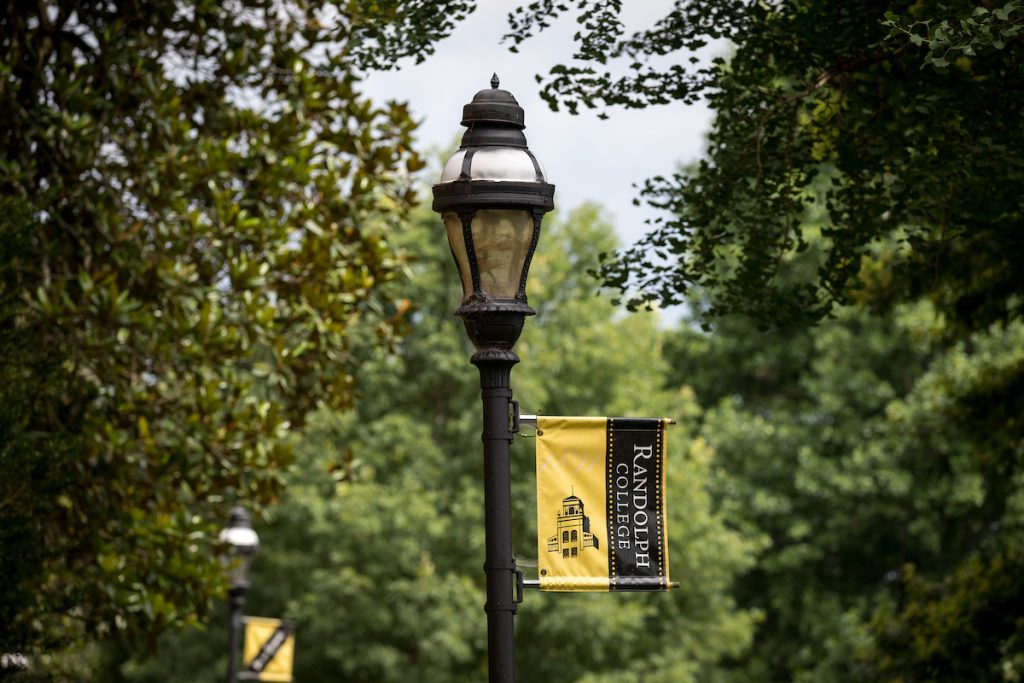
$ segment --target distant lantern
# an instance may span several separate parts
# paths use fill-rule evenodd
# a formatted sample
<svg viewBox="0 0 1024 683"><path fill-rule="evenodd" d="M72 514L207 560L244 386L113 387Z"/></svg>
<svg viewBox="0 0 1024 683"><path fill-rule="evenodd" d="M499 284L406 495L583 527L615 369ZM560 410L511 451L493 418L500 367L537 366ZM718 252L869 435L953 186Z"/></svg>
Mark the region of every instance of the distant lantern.
<svg viewBox="0 0 1024 683"><path fill-rule="evenodd" d="M219 540L229 546L231 554L230 579L232 589L247 589L249 569L255 553L259 546L259 537L252 527L248 512L243 507L234 507L231 513L229 525L220 532Z"/></svg>
<svg viewBox="0 0 1024 683"><path fill-rule="evenodd" d="M259 545L259 537L252 527L249 514L243 507L237 506L232 509L228 526L219 533L219 541L229 546L230 551L229 577L230 581L229 600L230 615L228 625L228 683L235 683L237 679L238 654L240 646L240 629L246 594L249 588L249 569Z"/></svg>

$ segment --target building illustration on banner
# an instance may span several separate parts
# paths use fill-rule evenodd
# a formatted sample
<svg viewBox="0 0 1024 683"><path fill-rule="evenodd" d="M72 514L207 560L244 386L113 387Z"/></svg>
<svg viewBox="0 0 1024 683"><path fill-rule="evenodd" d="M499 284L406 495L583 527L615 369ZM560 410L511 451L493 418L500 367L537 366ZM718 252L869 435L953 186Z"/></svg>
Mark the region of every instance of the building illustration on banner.
<svg viewBox="0 0 1024 683"><path fill-rule="evenodd" d="M590 520L584 513L584 502L578 497L573 494L562 500L561 510L557 515L557 533L547 539L547 552L560 552L562 558L567 558L577 557L586 548L599 549L599 540L590 530Z"/></svg>

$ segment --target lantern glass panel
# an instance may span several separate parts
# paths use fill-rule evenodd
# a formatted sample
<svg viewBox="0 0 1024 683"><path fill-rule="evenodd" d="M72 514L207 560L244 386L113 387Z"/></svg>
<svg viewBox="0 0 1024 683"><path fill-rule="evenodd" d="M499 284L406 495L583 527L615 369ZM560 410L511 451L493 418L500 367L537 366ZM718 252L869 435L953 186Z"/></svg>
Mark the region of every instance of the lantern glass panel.
<svg viewBox="0 0 1024 683"><path fill-rule="evenodd" d="M443 216L450 246L456 262L463 288L463 299L469 297L473 290L471 273L461 220L455 212L445 212Z"/></svg>
<svg viewBox="0 0 1024 683"><path fill-rule="evenodd" d="M253 558L254 560L252 551L235 554L228 559L228 573L230 584L233 588L240 588L248 585L248 577Z"/></svg>
<svg viewBox="0 0 1024 683"><path fill-rule="evenodd" d="M488 298L514 299L518 291L523 270L532 239L534 224L531 212L521 210L483 209L477 211L472 222L473 244L479 267L481 292Z"/></svg>

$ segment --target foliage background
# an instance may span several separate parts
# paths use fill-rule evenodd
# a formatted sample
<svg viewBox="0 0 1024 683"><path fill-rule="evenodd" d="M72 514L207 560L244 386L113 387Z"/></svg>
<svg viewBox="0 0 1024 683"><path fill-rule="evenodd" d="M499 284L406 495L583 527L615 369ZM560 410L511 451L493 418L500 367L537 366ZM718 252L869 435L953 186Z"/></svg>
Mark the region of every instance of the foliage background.
<svg viewBox="0 0 1024 683"><path fill-rule="evenodd" d="M254 567L251 612L297 619L297 680L468 680L485 674L480 473L475 376L454 310L458 294L438 225L424 207L411 214L414 125L402 105L370 103L358 93L361 73L427 54L474 4L343 2L338 23L324 19L325 3L242 7L141 5L8 8L0 21L3 166L0 176L0 457L0 651L29 651L37 667L21 680L214 680L224 671L223 580L211 538L234 498L259 507L263 547ZM569 414L659 414L677 417L669 474L673 570L683 586L667 595L529 596L517 619L523 679L574 681L1018 681L1024 674L1024 474L1024 330L1020 319L1022 10L1019 2L679 2L658 25L629 37L618 22L618 1L539 1L512 15L513 46L561 13L580 20L575 61L541 78L543 91L556 107L641 107L706 95L718 113L705 162L648 183L643 196L666 211L645 243L620 254L598 207L586 206L547 223L528 291L540 315L527 324L514 377L517 396L530 411ZM516 444L514 531L520 557L531 557L534 519L529 443ZM690 315L671 330L653 314L619 310L586 272L596 268L634 304L688 298ZM719 36L735 45L732 58L693 68L685 52ZM167 53L196 69L179 82L163 66ZM247 87L282 108L255 109L234 89ZM626 59L632 75L611 80L600 65Z"/></svg>
<svg viewBox="0 0 1024 683"><path fill-rule="evenodd" d="M379 62L424 55L467 9L463 3L403 5L253 2L232 3L5 3L0 11L0 244L0 325L4 355L0 360L0 451L5 475L0 480L0 651L27 652L43 668L60 668L59 652L101 638L150 647L161 632L205 619L212 598L225 587L214 539L225 507L238 498L255 507L276 500L293 453L285 437L315 406L349 406L355 348L386 342L401 314L378 290L400 266L386 237L412 201L408 176L423 166L410 137L415 126L403 104L374 104L359 94L359 74Z"/></svg>

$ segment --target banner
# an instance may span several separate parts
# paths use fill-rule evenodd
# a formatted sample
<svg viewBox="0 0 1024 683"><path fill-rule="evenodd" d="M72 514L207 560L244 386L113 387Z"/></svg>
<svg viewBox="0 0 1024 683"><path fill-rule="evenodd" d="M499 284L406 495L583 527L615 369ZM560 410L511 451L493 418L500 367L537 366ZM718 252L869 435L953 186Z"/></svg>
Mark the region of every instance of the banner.
<svg viewBox="0 0 1024 683"><path fill-rule="evenodd" d="M670 585L664 490L665 430L668 420L649 418L601 418L537 416L537 440L538 565L540 589L550 591L579 591L668 590Z"/></svg>
<svg viewBox="0 0 1024 683"><path fill-rule="evenodd" d="M238 677L244 680L270 681L288 683L292 680L292 667L294 651L294 624L282 620L256 617L244 617L245 630L242 665L242 669Z"/></svg>

